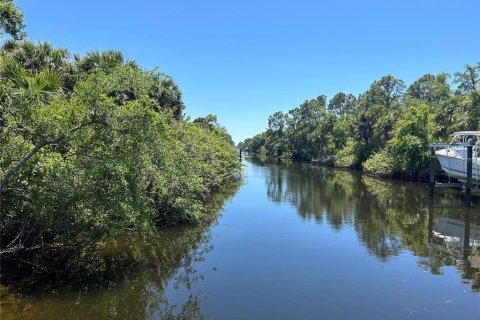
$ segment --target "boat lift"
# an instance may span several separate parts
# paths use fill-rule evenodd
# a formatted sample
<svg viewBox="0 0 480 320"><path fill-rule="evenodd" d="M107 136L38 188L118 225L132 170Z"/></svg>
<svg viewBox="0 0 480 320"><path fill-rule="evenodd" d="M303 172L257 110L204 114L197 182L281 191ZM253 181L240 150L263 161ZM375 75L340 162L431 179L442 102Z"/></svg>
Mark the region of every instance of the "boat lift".
<svg viewBox="0 0 480 320"><path fill-rule="evenodd" d="M474 193L480 192L480 180L479 149L476 145L474 140L452 143L445 143L431 144L430 149L430 175L429 179L430 185L430 198L433 199L435 188L461 188L465 194L465 207L471 207L471 194ZM448 174L448 183L437 183L435 177L435 166L437 155L441 153L437 151L439 149L444 153L441 155L445 157L439 159L443 170ZM463 150L463 159L455 156L459 154L458 153L454 156L449 154L453 150ZM451 182L451 178L452 176L460 182ZM459 168L459 163L461 164L461 168Z"/></svg>
<svg viewBox="0 0 480 320"><path fill-rule="evenodd" d="M455 133L454 137L450 143L446 143L430 144L430 151L429 206L429 243L433 243L432 241L433 235L434 209L459 209L464 211L464 221L465 225L464 234L463 252L462 257L465 263L471 263L472 250L475 246L475 240L471 243L471 230L470 226L472 203L471 195L480 191L480 131L464 131ZM434 206L434 196L436 188L461 188L465 194L464 207L451 205L447 206L443 205ZM437 157L442 169L448 176L448 182L438 183L435 178L435 167ZM450 181L452 177L459 181L457 182ZM476 228L473 235L475 239Z"/></svg>

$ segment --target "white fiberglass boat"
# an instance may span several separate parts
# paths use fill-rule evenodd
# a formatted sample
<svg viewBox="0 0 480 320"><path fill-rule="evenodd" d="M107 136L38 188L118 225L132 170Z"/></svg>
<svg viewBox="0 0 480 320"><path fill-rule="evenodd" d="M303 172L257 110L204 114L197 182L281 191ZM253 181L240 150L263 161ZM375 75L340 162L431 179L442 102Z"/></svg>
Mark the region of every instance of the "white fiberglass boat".
<svg viewBox="0 0 480 320"><path fill-rule="evenodd" d="M436 150L435 154L443 170L450 176L454 177L463 182L465 182L467 177L467 151L466 144L473 144L472 167L472 183L476 185L480 185L480 131L462 131L460 132L455 132L453 138L449 144L442 145L443 148Z"/></svg>

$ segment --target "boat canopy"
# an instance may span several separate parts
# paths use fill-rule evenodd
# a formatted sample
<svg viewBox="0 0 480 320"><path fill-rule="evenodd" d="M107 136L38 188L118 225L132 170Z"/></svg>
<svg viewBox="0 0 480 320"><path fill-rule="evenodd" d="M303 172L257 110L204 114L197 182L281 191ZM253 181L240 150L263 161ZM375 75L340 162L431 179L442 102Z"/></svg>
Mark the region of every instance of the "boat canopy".
<svg viewBox="0 0 480 320"><path fill-rule="evenodd" d="M453 137L450 143L467 143L469 139L473 139L477 144L480 143L480 131L457 131L459 132L454 132Z"/></svg>

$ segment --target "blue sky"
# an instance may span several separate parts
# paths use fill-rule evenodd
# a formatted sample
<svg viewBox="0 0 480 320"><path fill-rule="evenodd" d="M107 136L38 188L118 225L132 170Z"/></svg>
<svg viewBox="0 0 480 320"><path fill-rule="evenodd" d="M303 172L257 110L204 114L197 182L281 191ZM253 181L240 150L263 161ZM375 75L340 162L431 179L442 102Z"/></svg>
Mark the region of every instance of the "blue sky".
<svg viewBox="0 0 480 320"><path fill-rule="evenodd" d="M181 88L187 108L186 113L193 118L211 113L217 115L221 124L227 128L236 142L265 130L269 115L279 110L286 111L298 105L305 100L325 93L330 99L338 90L357 95L366 90L373 81L389 73L409 84L426 73L453 72L462 70L464 65L480 62L480 0L449 0L317 1L205 0L201 1L93 0L71 1L53 0L45 1L19 0L15 2L23 9L29 39L36 41L48 40L55 45L65 47L74 53L84 53L93 49L117 49L147 69L157 66L164 72L172 76Z"/></svg>

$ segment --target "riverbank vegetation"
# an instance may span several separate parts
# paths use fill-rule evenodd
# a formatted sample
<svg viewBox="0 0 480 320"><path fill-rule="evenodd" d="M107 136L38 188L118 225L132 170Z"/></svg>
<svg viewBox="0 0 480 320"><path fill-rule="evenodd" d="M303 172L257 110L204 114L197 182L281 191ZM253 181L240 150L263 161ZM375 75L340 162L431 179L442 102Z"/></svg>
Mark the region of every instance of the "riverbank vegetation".
<svg viewBox="0 0 480 320"><path fill-rule="evenodd" d="M23 250L15 253L15 259L3 259L0 293L2 300L0 315L4 319L17 319L20 313L26 318L43 319L63 319L67 313L73 319L83 319L87 317L102 318L110 318L113 309L116 316L122 319L128 319L133 315L143 314L147 310L150 317L164 319L203 319L200 301L205 297L199 293L190 294L182 304L177 299L174 305L165 295L166 288L173 283L176 289L180 288L190 290L195 283L204 278L196 266L213 249L211 227L220 217L218 213L228 199L237 193L241 181L237 180L226 187L213 197L207 206L209 222L175 227L162 227L147 233L134 232L123 232L99 242L89 242L76 246L62 246L57 244ZM53 291L55 298L63 297L66 304L61 308L52 307L46 308L37 301L51 297ZM75 298L68 300L73 291ZM33 304L31 298L38 299ZM18 262L26 260L29 264ZM32 266L36 272L32 275Z"/></svg>
<svg viewBox="0 0 480 320"><path fill-rule="evenodd" d="M390 75L373 82L366 92L356 96L342 92L336 93L328 102L325 94L307 101L285 113L280 111L275 113L269 117L267 130L241 143L238 147L253 153L262 153L275 157L312 161L318 162L325 165L358 169L378 175L414 179L422 179L428 166L429 143L448 140L450 135L455 131L480 129L480 63L473 65L466 65L465 69L452 75L445 73L436 75L426 74L407 87L403 81Z"/></svg>
<svg viewBox="0 0 480 320"><path fill-rule="evenodd" d="M185 117L181 91L171 77L156 70L144 70L135 61L126 59L119 51L92 51L84 55L73 55L64 48L58 48L46 43L34 43L25 39L23 16L12 1L1 1L0 6L0 36L3 40L0 50L0 201L1 249L7 251L13 248L32 248L46 244L96 240L128 230L146 231L156 226L199 222L208 218L207 204L211 198L237 176L241 169L231 137L212 115L192 121Z"/></svg>

